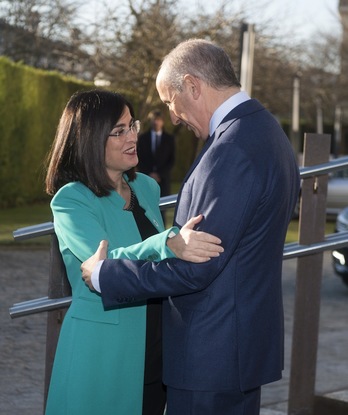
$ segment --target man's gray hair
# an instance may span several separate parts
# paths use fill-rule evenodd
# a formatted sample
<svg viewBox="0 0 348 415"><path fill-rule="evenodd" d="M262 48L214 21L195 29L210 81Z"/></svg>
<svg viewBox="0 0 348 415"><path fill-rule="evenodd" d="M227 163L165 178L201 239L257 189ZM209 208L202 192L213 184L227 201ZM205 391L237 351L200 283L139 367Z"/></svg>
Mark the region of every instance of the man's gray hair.
<svg viewBox="0 0 348 415"><path fill-rule="evenodd" d="M217 89L224 89L228 87L240 87L240 84L235 74L232 63L228 55L223 49L212 42L201 39L189 39L176 46L164 59L160 68L161 79L177 91L181 92L185 74L189 74L200 79L210 86Z"/></svg>

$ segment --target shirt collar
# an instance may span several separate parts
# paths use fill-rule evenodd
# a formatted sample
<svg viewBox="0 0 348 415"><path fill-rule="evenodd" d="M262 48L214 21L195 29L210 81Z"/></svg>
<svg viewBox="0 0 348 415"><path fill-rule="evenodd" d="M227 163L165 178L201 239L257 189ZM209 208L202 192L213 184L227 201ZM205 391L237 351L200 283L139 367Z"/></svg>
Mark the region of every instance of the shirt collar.
<svg viewBox="0 0 348 415"><path fill-rule="evenodd" d="M240 91L229 98L218 107L215 111L210 121L209 127L210 137L222 121L229 112L230 112L236 107L242 103L250 99L249 95L245 91Z"/></svg>

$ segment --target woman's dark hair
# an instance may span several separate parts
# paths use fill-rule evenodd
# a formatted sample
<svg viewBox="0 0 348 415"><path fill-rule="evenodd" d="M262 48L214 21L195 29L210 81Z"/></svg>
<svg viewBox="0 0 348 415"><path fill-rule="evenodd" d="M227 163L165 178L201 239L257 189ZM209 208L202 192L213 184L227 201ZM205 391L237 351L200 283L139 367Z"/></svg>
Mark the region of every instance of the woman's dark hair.
<svg viewBox="0 0 348 415"><path fill-rule="evenodd" d="M134 110L131 104L121 94L102 90L90 90L76 93L71 97L62 114L51 150L48 156L48 169L46 179L46 192L50 195L54 195L61 187L70 182L80 181L99 197L109 195L113 187L107 172L105 162L105 152L106 142L112 129L124 112L127 106L132 117L134 117ZM130 181L136 179L135 167L126 172Z"/></svg>

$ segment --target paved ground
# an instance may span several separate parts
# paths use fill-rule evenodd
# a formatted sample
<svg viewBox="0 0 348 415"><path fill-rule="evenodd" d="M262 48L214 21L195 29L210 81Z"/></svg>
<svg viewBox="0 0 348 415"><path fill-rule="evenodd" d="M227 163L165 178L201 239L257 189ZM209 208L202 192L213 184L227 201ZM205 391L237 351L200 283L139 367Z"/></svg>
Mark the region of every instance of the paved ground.
<svg viewBox="0 0 348 415"><path fill-rule="evenodd" d="M15 303L46 296L47 290L49 255L48 251L28 250L5 250L0 248L1 281L0 302L0 415L42 415L44 381L45 340L46 330L46 313L13 319L9 317L8 308ZM340 279L333 275L331 267L329 253L325 254L322 291L321 316L316 391L321 394L348 389L348 288L343 285ZM262 399L262 415L276 415L286 413L288 389L294 290L295 284L296 260L286 260L283 273L286 328L286 367L283 380L264 387Z"/></svg>
<svg viewBox="0 0 348 415"><path fill-rule="evenodd" d="M42 415L44 381L45 343L46 331L46 313L39 314L11 320L8 311L9 307L16 303L45 296L47 296L49 255L49 251L32 251L20 250L16 251L0 249L0 278L1 282L0 301L0 325L1 329L0 340L0 415Z"/></svg>
<svg viewBox="0 0 348 415"><path fill-rule="evenodd" d="M338 391L344 391L343 400L348 401L348 314L348 289L333 272L331 262L330 252L324 253L323 276L321 294L320 326L317 362L316 387L316 394L323 395ZM295 282L297 259L283 261L283 285L285 316L285 367L282 380L263 387L262 392L262 402L263 408L261 415L279 415L287 413L287 405L289 381L289 374L294 304Z"/></svg>

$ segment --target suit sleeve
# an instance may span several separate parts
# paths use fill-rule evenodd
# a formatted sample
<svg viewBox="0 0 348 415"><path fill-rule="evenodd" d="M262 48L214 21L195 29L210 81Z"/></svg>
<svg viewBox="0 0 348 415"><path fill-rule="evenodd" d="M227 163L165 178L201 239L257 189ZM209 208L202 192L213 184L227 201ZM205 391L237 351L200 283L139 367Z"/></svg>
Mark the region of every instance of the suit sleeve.
<svg viewBox="0 0 348 415"><path fill-rule="evenodd" d="M183 223L189 218L200 213L204 214L204 219L199 225L197 229L211 233L221 238L225 252L218 257L202 264L196 264L175 259L164 260L158 263L139 261L108 260L104 261L100 274L100 284L104 306L110 306L115 305L127 298L127 302L159 296L170 296L186 294L202 290L212 283L226 265L230 258L236 251L247 226L255 213L261 193L258 174L250 161L243 153L230 157L230 146L225 149L219 145L219 157L211 151L207 160L202 160L201 165L210 167L200 168L198 184L194 181L185 184L182 190L177 213L181 218ZM181 204L185 205L185 212L180 214ZM222 169L226 162L229 168Z"/></svg>

